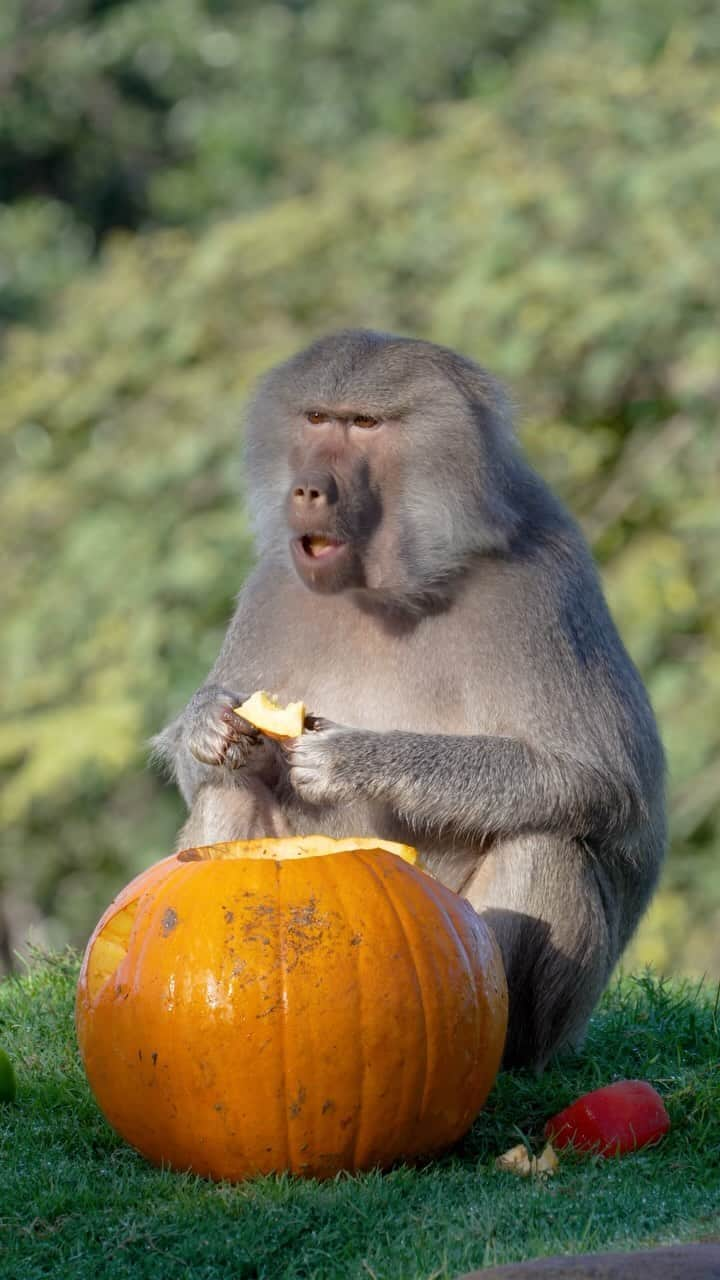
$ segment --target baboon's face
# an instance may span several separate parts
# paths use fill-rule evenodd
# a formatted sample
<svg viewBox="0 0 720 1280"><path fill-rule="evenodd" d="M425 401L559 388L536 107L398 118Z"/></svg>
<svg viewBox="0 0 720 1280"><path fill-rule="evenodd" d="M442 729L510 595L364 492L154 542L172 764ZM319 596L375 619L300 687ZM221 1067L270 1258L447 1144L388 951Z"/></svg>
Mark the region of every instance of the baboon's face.
<svg viewBox="0 0 720 1280"><path fill-rule="evenodd" d="M262 543L278 545L283 537L301 581L314 591L329 593L352 589L376 592L399 600L430 593L454 575L483 538L482 496L486 471L478 409L453 366L477 368L430 344L358 331L324 339L268 375L251 411L248 435L249 495ZM481 408L488 420L493 411L489 401Z"/></svg>

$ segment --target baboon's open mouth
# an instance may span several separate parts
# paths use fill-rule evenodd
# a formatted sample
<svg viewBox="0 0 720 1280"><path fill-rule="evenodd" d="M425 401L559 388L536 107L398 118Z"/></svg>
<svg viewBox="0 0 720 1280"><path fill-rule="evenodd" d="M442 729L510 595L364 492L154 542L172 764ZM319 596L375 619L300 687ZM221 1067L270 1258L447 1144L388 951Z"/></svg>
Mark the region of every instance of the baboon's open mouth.
<svg viewBox="0 0 720 1280"><path fill-rule="evenodd" d="M308 533L294 536L290 543L292 557L297 571L306 586L321 592L340 590L350 585L347 574L352 568L351 543L340 541L325 534Z"/></svg>
<svg viewBox="0 0 720 1280"><path fill-rule="evenodd" d="M329 538L323 535L306 534L298 540L305 555L315 560L332 558L342 550L345 544L337 540Z"/></svg>

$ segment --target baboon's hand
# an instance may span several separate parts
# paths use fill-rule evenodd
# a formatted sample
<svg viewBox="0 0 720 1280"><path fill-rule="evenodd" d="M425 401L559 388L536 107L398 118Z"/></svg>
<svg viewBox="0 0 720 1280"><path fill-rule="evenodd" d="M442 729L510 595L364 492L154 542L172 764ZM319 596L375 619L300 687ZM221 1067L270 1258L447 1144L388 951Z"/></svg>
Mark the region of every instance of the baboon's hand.
<svg viewBox="0 0 720 1280"><path fill-rule="evenodd" d="M223 686L211 685L199 690L188 705L187 746L193 757L204 764L239 769L246 766L254 752L263 746L259 730L234 712L234 708L244 701L244 696Z"/></svg>
<svg viewBox="0 0 720 1280"><path fill-rule="evenodd" d="M296 739L285 749L289 765L289 780L294 791L302 800L314 805L330 804L349 799L358 794L357 780L353 768L353 758L365 735L358 731L340 726L318 717L309 717L313 729Z"/></svg>

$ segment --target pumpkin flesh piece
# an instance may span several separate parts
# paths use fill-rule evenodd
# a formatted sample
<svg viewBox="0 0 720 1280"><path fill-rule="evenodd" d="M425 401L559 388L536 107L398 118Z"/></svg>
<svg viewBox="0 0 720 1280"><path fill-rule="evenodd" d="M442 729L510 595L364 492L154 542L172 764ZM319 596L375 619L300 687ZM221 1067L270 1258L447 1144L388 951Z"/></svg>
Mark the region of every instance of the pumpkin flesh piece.
<svg viewBox="0 0 720 1280"><path fill-rule="evenodd" d="M275 697L263 691L257 691L241 705L234 708L235 713L242 717L261 731L269 736L280 739L299 737L304 732L306 708L302 701L290 703L283 707Z"/></svg>

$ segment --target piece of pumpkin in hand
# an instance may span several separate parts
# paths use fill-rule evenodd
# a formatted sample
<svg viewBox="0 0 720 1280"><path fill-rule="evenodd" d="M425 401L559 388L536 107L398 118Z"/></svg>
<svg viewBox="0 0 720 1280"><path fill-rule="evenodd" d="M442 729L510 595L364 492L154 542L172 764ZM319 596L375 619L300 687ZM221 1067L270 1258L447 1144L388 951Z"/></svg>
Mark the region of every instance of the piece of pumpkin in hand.
<svg viewBox="0 0 720 1280"><path fill-rule="evenodd" d="M304 732L306 712L305 705L301 701L290 703L283 707L276 697L264 691L256 691L234 711L266 735L278 739L289 739L298 737Z"/></svg>

